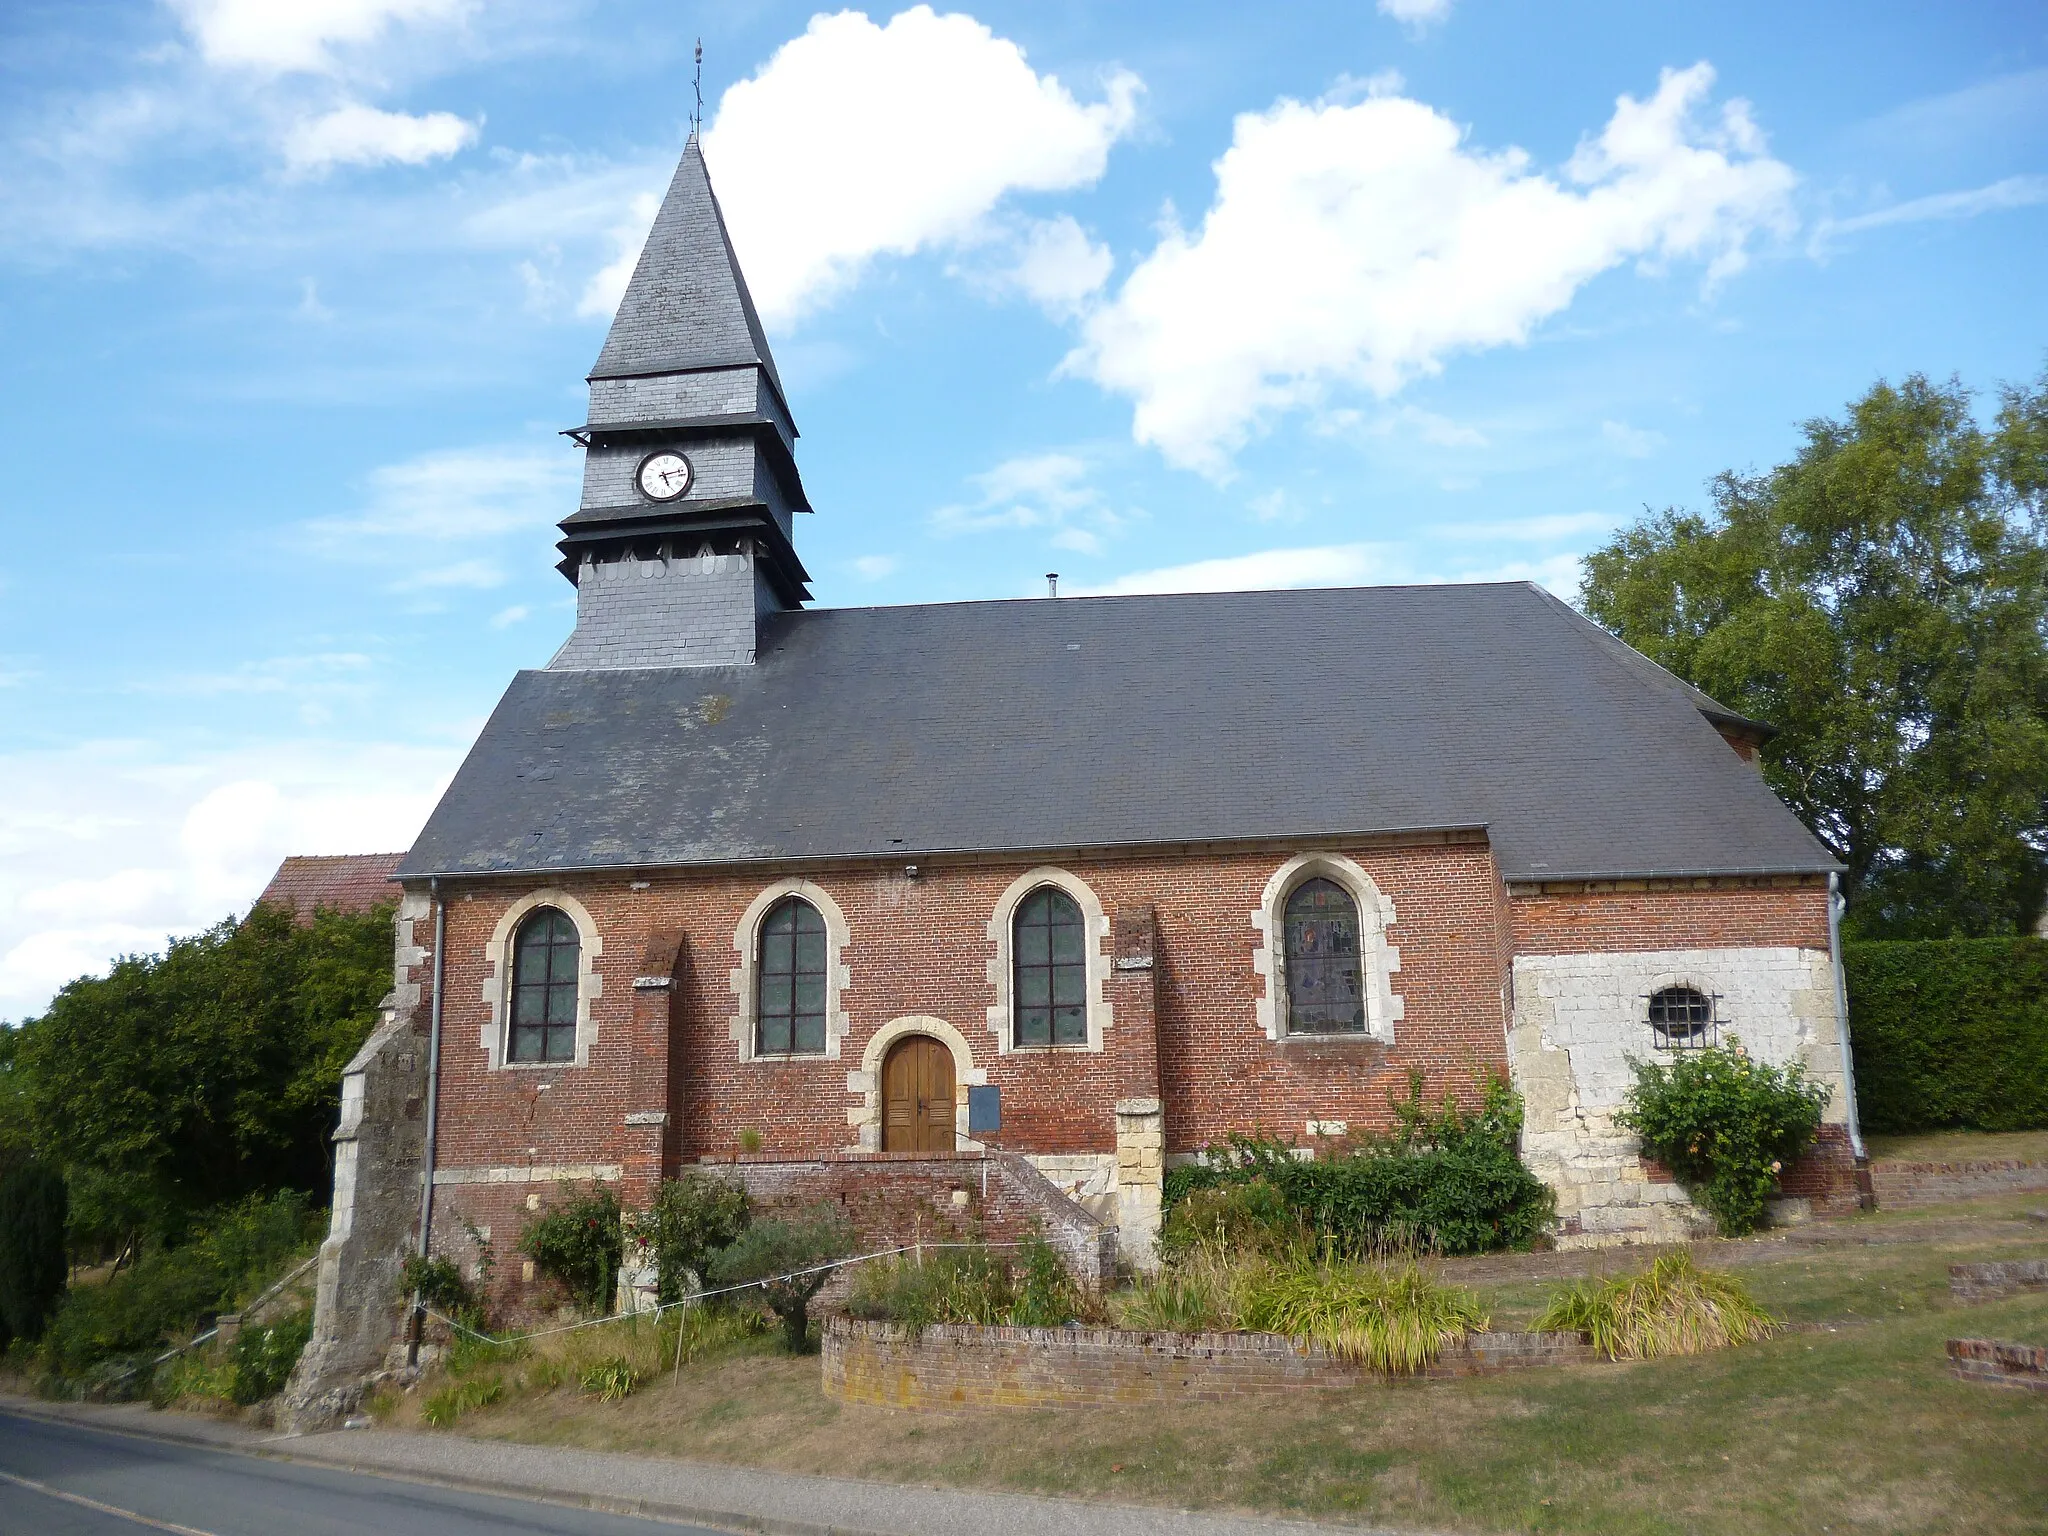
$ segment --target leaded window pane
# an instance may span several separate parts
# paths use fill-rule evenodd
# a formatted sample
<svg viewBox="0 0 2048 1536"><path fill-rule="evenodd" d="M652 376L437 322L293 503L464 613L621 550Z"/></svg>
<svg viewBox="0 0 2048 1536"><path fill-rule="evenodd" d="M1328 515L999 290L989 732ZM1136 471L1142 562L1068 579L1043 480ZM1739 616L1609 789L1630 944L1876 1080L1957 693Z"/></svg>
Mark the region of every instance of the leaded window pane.
<svg viewBox="0 0 2048 1536"><path fill-rule="evenodd" d="M824 921L815 906L793 895L777 903L764 918L760 932L757 987L757 1051L762 1054L823 1054L827 1005L827 942Z"/></svg>
<svg viewBox="0 0 2048 1536"><path fill-rule="evenodd" d="M1366 1027L1357 906L1348 893L1329 879L1313 878L1296 887L1285 904L1284 937L1290 1033L1316 1034L1363 1033Z"/></svg>
<svg viewBox="0 0 2048 1536"><path fill-rule="evenodd" d="M516 1062L567 1061L574 1059L580 942L574 923L558 909L541 908L528 915L515 934L508 1059Z"/></svg>
<svg viewBox="0 0 2048 1536"><path fill-rule="evenodd" d="M1020 1046L1086 1043L1086 930L1078 904L1065 891L1045 886L1029 894L1018 906L1013 924L1013 963L1014 1043Z"/></svg>

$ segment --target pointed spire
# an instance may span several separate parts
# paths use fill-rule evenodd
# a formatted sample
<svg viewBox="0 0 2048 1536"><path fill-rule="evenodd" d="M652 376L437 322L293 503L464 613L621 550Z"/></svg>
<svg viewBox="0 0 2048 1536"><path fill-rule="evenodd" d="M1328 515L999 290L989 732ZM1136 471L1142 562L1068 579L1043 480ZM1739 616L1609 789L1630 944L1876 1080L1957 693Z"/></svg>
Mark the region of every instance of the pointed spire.
<svg viewBox="0 0 2048 1536"><path fill-rule="evenodd" d="M780 397L783 389L763 330L736 258L693 130L590 378L614 378L752 365L762 368Z"/></svg>

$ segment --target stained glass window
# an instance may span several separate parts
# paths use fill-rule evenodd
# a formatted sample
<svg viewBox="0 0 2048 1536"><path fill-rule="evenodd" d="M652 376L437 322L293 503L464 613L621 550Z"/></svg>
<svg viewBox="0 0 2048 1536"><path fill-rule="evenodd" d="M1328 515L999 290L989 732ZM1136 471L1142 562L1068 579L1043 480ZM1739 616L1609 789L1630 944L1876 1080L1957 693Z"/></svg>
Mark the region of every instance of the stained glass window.
<svg viewBox="0 0 2048 1536"><path fill-rule="evenodd" d="M1312 878L1295 887L1285 906L1284 934L1289 1034L1363 1033L1366 1027L1358 910L1350 895L1328 878Z"/></svg>
<svg viewBox="0 0 2048 1536"><path fill-rule="evenodd" d="M1696 989L1685 985L1660 989L1649 998L1648 1011L1656 1049L1681 1049L1714 1045L1715 1024L1712 999Z"/></svg>
<svg viewBox="0 0 2048 1536"><path fill-rule="evenodd" d="M1031 892L1017 908L1013 926L1014 958L1014 1045L1027 1046L1086 1044L1086 997L1085 926L1079 907L1072 897L1055 887L1043 887Z"/></svg>
<svg viewBox="0 0 2048 1536"><path fill-rule="evenodd" d="M544 907L535 910L521 922L515 938L509 1059L514 1062L557 1062L574 1060L580 942L573 920L556 908Z"/></svg>
<svg viewBox="0 0 2048 1536"><path fill-rule="evenodd" d="M827 984L827 944L825 923L816 907L801 898L790 895L771 908L761 925L757 989L757 1054L823 1054L826 1043Z"/></svg>

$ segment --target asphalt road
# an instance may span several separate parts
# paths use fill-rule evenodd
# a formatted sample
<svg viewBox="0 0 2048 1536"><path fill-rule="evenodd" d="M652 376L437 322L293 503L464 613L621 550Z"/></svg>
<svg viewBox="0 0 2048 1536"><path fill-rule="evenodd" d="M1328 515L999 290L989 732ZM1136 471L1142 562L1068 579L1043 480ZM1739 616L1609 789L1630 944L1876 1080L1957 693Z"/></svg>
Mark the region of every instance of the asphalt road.
<svg viewBox="0 0 2048 1536"><path fill-rule="evenodd" d="M150 1530L182 1536L405 1536L522 1536L671 1536L704 1528L475 1494L354 1473L204 1449L0 1412L0 1536L135 1536Z"/></svg>

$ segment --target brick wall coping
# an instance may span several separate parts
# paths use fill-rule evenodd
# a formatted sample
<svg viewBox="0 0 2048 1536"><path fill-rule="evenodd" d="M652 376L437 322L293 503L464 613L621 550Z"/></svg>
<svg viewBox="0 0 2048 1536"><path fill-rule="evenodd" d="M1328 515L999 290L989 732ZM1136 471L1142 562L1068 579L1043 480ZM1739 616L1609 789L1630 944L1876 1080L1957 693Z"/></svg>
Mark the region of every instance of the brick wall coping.
<svg viewBox="0 0 2048 1536"><path fill-rule="evenodd" d="M1243 1332L1186 1333L1089 1327L1036 1328L935 1325L915 1330L899 1324L834 1316L825 1321L821 1384L826 1396L905 1409L942 1411L978 1407L1044 1407L1235 1399L1282 1394L1308 1388L1350 1388L1389 1378L1315 1347L1279 1335ZM1447 1349L1419 1377L1440 1379L1489 1374L1516 1367L1593 1362L1598 1358L1582 1334L1478 1333Z"/></svg>
<svg viewBox="0 0 2048 1536"><path fill-rule="evenodd" d="M1877 1159L1871 1162L1871 1170L1890 1174L1937 1175L1966 1174L2015 1173L2048 1168L2048 1159L2019 1159L1965 1160L1944 1162Z"/></svg>

